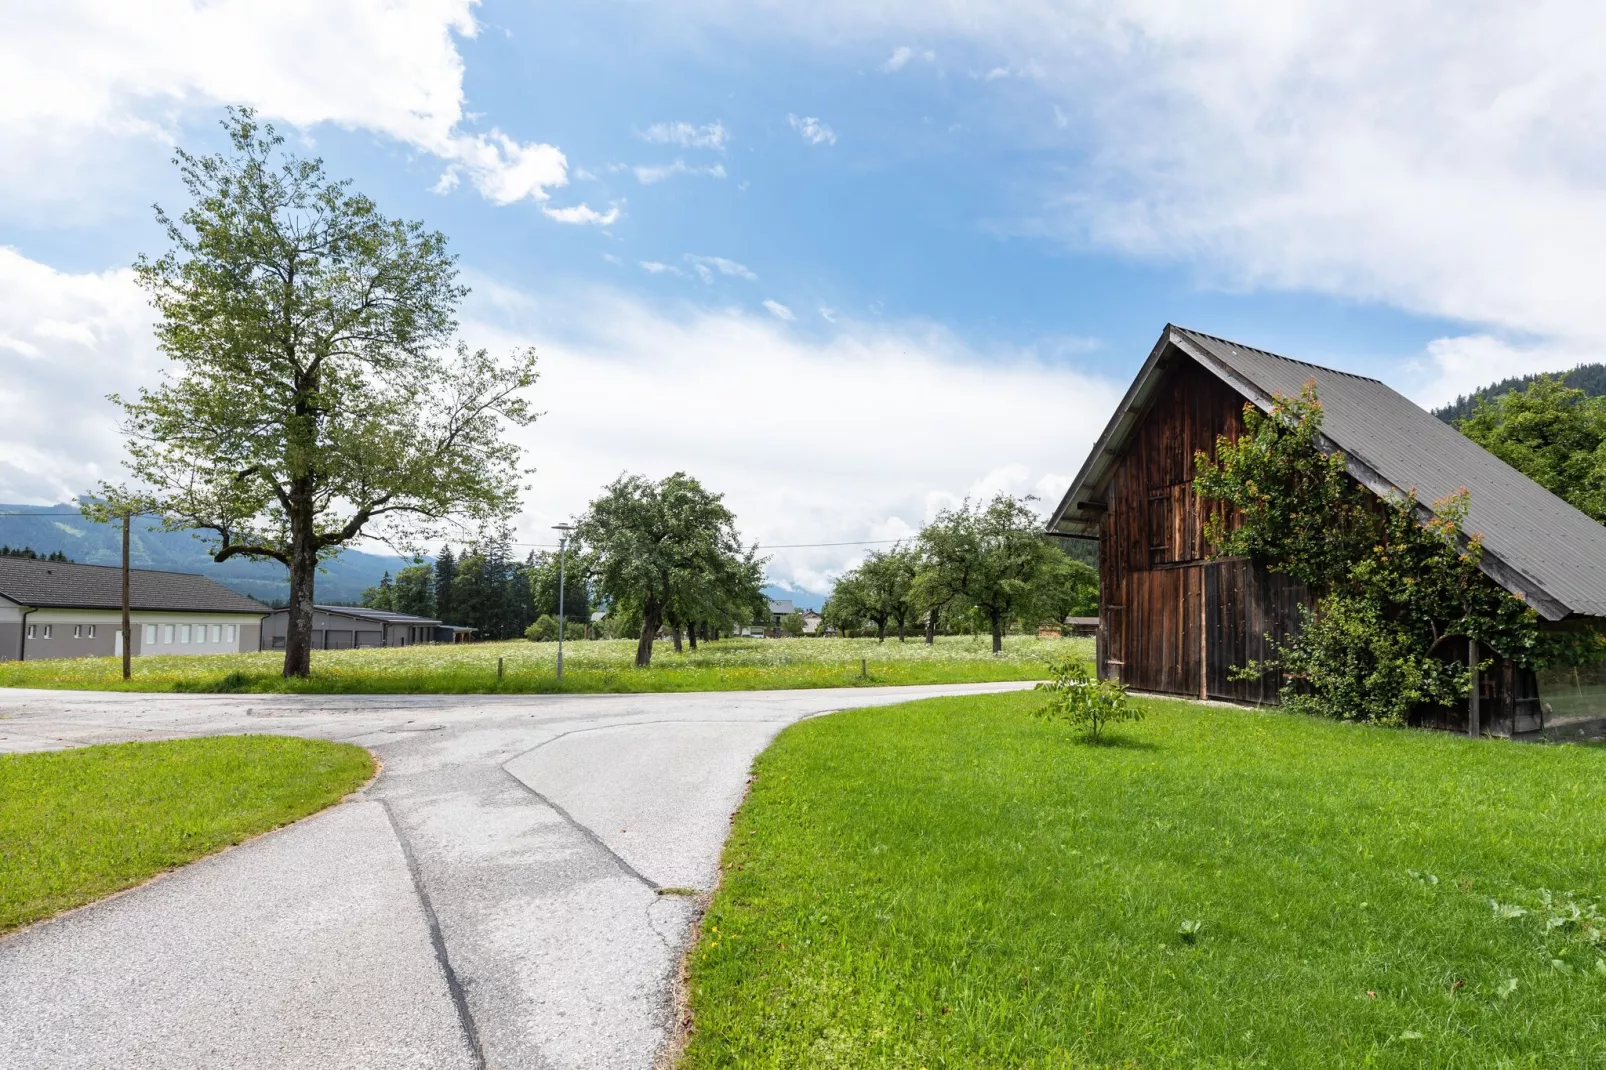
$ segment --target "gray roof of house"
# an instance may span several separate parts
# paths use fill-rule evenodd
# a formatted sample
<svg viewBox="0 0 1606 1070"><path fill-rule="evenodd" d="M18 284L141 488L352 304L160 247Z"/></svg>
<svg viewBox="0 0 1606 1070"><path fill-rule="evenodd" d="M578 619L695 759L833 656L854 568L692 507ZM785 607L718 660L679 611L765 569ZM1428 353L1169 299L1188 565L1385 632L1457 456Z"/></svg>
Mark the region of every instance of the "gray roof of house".
<svg viewBox="0 0 1606 1070"><path fill-rule="evenodd" d="M1606 616L1606 528L1378 380L1310 364L1169 324L1050 522L1050 531L1085 536L1097 532L1097 509L1090 504L1102 492L1115 462L1168 366L1178 354L1201 365L1263 410L1271 407L1274 395L1295 396L1307 380L1314 380L1324 410L1323 431L1331 446L1344 452L1351 475L1378 494L1415 490L1424 505L1466 488L1471 495L1464 530L1483 536L1485 572L1506 588L1526 598L1549 620L1571 615Z"/></svg>
<svg viewBox="0 0 1606 1070"><path fill-rule="evenodd" d="M424 617L365 607L315 604L313 608L318 612L345 616L377 623L420 625L430 624L437 625L441 623L438 619ZM270 611L276 613L288 613L288 607L282 607Z"/></svg>
<svg viewBox="0 0 1606 1070"><path fill-rule="evenodd" d="M28 607L110 610L121 609L121 567L4 557L0 557L0 595ZM269 607L203 576L185 573L132 569L130 573L130 605L133 610L152 611L265 614Z"/></svg>

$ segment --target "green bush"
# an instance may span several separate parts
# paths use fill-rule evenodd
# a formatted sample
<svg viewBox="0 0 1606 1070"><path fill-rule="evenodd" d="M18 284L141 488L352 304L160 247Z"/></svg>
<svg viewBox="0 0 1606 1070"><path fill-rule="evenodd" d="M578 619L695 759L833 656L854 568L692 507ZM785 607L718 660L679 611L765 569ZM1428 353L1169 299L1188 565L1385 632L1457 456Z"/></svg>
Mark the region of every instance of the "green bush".
<svg viewBox="0 0 1606 1070"><path fill-rule="evenodd" d="M1033 713L1044 720L1064 722L1081 731L1089 741L1098 742L1105 727L1111 724L1142 720L1142 711L1130 702L1126 689L1119 682L1095 680L1085 661L1070 657L1049 660L1050 680L1036 685L1035 689L1046 694L1046 702Z"/></svg>
<svg viewBox="0 0 1606 1070"><path fill-rule="evenodd" d="M558 627L556 619L550 615L543 614L526 629L524 634L526 639L535 642L543 642L556 641L558 634Z"/></svg>

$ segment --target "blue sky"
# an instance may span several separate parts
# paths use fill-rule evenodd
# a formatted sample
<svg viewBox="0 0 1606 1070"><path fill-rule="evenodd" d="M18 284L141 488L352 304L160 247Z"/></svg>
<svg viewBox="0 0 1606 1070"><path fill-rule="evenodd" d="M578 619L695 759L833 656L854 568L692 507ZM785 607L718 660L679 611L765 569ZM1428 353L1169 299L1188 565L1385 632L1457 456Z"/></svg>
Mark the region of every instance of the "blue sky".
<svg viewBox="0 0 1606 1070"><path fill-rule="evenodd" d="M533 543L617 472L689 470L728 495L747 533L770 545L899 538L944 505L999 489L1056 498L1167 320L1382 378L1428 405L1502 374L1570 365L1600 353L1596 289L1606 229L1598 139L1606 86L1592 52L1603 18L1591 5L1566 3L1462 13L1448 5L1221 4L1207 15L1170 2L770 3L551 4L418 0L284 3L78 0L28 12L0 48L0 140L0 369L14 419L0 431L0 500L50 502L115 472L119 449L105 392L153 380L162 367L126 265L162 245L148 206L181 204L171 148L213 149L224 104L249 103L394 213L446 231L475 293L463 310L463 336L487 346L538 345L546 368L527 445L536 471L518 534ZM774 580L816 594L861 551L851 546L776 550Z"/></svg>

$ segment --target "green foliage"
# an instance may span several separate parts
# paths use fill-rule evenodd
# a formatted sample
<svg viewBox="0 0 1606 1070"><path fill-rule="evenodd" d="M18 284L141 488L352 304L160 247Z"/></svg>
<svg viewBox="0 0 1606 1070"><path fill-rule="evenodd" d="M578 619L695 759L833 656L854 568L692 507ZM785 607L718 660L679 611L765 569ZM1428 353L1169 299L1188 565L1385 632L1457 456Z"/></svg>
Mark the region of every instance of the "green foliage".
<svg viewBox="0 0 1606 1070"><path fill-rule="evenodd" d="M1434 410L1433 415L1446 422L1454 424L1472 415L1477 405L1483 401L1496 401L1503 395L1526 388L1537 380L1547 377L1544 372L1503 379L1491 385L1457 397L1456 401ZM1581 390L1586 396L1595 397L1606 395L1606 363L1589 363L1580 365L1558 376L1561 384L1566 387Z"/></svg>
<svg viewBox="0 0 1606 1070"><path fill-rule="evenodd" d="M781 629L783 633L793 638L799 638L804 634L805 622L802 614L795 611L782 618Z"/></svg>
<svg viewBox="0 0 1606 1070"><path fill-rule="evenodd" d="M1334 718L1400 724L1416 706L1453 704L1468 695L1471 677L1466 667L1448 663L1473 637L1519 664L1536 667L1557 658L1578 656L1596 642L1591 636L1540 632L1537 613L1481 573L1482 539L1462 531L1469 498L1464 490L1425 509L1411 493L1380 501L1348 477L1342 452L1324 453L1321 406L1310 382L1296 399L1278 398L1269 414L1245 407L1245 432L1235 441L1219 438L1214 461L1202 452L1196 457L1198 493L1227 507L1213 513L1206 532L1218 555L1244 555L1307 584L1316 598L1315 609L1304 613L1302 630L1282 641L1272 662L1235 667L1240 678L1278 669L1292 686L1283 691L1289 707Z"/></svg>
<svg viewBox="0 0 1606 1070"><path fill-rule="evenodd" d="M1112 724L1140 721L1143 716L1142 709L1131 701L1124 686L1115 681L1094 679L1085 660L1073 656L1056 658L1048 662L1050 679L1036 685L1035 690L1045 694L1044 703L1034 710L1034 715L1045 720L1065 723L1078 730L1090 741L1098 743L1105 728Z"/></svg>
<svg viewBox="0 0 1606 1070"><path fill-rule="evenodd" d="M723 630L735 622L767 618L767 602L762 593L764 559L742 544L733 514L723 503L723 496L706 490L696 479L680 471L656 483L638 475L624 475L606 487L576 526L575 543L584 549L586 566L600 593L616 607L628 607L642 617L636 664L650 666L655 636L663 624L705 624Z"/></svg>
<svg viewBox="0 0 1606 1070"><path fill-rule="evenodd" d="M909 595L912 604L925 609L946 607L955 603L978 611L989 622L995 651L999 649L1009 621L1032 603L1038 584L1057 551L1047 542L1040 520L1029 504L1033 499L999 494L985 505L966 501L960 508L944 510L919 533L920 564Z"/></svg>
<svg viewBox="0 0 1606 1070"><path fill-rule="evenodd" d="M543 614L526 629L524 633L525 638L533 642L554 642L558 634L558 627L557 620L551 615Z"/></svg>
<svg viewBox="0 0 1606 1070"><path fill-rule="evenodd" d="M1021 611L1022 622L1031 629L1043 624L1061 625L1067 617L1096 617L1099 611L1098 594L1098 574L1095 568L1060 551L1046 556L1043 570L1032 589L1031 596Z"/></svg>
<svg viewBox="0 0 1606 1070"><path fill-rule="evenodd" d="M428 618L434 618L436 609L434 584L435 570L430 564L416 564L402 569L396 574L392 596L393 611Z"/></svg>
<svg viewBox="0 0 1606 1070"><path fill-rule="evenodd" d="M172 248L154 260L142 256L134 271L158 312L157 342L174 367L160 385L118 402L124 409L129 467L167 526L209 532L215 561L242 556L279 561L289 568L291 610L311 603L318 562L364 534L406 545L437 536L454 515L489 526L518 508L521 449L502 435L505 425L524 426L536 418L523 394L536 380L533 350L502 362L452 341L457 307L464 294L444 236L417 223L386 219L372 201L326 175L321 162L282 153L283 138L245 109L232 109L225 125L233 151L203 158L179 150L177 161L191 204L177 219L157 210ZM311 652L302 616L293 611L284 671L304 675Z"/></svg>
<svg viewBox="0 0 1606 1070"><path fill-rule="evenodd" d="M895 621L900 642L904 639L907 625L917 610L911 592L920 560L914 551L898 545L888 551L871 551L860 566L844 574L834 585L826 617L840 630L859 630L867 622L874 625L878 640L884 640L888 624Z"/></svg>
<svg viewBox="0 0 1606 1070"><path fill-rule="evenodd" d="M1596 520L1606 522L1606 398L1588 396L1583 390L1565 387L1558 376L1541 376L1524 389L1507 392L1494 400L1480 399L1471 415L1456 424L1464 434L1507 463Z"/></svg>
<svg viewBox="0 0 1606 1070"><path fill-rule="evenodd" d="M0 544L0 557L6 557L49 561L56 562L69 562L69 558L62 551L54 551L42 554L35 551L29 547L12 547Z"/></svg>
<svg viewBox="0 0 1606 1070"><path fill-rule="evenodd" d="M379 584L364 591L361 600L361 605L365 607L387 611L395 611L395 595L394 586L388 571L383 575Z"/></svg>
<svg viewBox="0 0 1606 1070"><path fill-rule="evenodd" d="M1606 979L1595 967L1606 834L1606 749L1579 746L1483 747L1447 734L1367 732L1312 717L1138 699L1151 716L1125 745L1071 747L1027 716L1040 696L1021 693L926 701L807 720L785 730L755 762L750 793L733 821L717 888L688 961L693 1032L684 1070L797 1066L872 1068L1227 1068L1421 1070L1606 1066L1606 1037L1599 1020ZM1498 918L1489 900L1527 912Z"/></svg>

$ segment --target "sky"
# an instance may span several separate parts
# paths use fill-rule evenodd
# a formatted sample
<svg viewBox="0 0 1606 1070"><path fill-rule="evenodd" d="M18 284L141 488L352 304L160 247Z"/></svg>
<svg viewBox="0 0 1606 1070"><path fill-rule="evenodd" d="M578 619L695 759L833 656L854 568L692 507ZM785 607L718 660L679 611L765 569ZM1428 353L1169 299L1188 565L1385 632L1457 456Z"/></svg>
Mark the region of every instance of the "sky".
<svg viewBox="0 0 1606 1070"><path fill-rule="evenodd" d="M122 447L110 394L157 383L165 365L129 265L167 248L151 206L183 207L172 151L218 151L225 106L247 104L392 214L445 232L472 293L460 312L462 338L501 351L534 344L541 356L537 423L517 434L534 469L514 538L540 546L617 474L689 472L726 497L745 536L767 548L771 583L811 603L877 542L909 536L940 509L1003 490L1057 502L1167 321L1381 379L1429 407L1505 375L1561 368L1606 356L1600 289L1606 266L1606 6L1581 0L1517 3L1116 0L815 0L811 4L693 0L548 4L509 0L56 0L0 13L0 502L58 503L119 475Z"/></svg>

